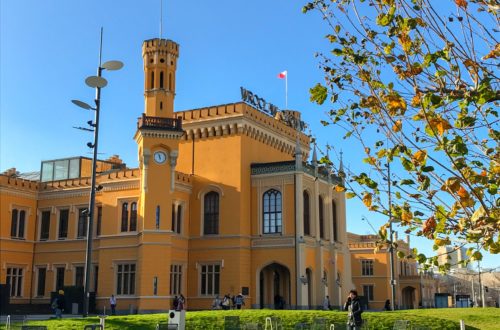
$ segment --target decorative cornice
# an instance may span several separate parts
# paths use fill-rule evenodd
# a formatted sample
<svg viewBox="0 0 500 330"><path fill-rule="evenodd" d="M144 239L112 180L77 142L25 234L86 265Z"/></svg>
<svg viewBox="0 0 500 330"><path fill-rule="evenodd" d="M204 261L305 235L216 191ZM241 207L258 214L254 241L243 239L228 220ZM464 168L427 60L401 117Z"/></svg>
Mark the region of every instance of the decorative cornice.
<svg viewBox="0 0 500 330"><path fill-rule="evenodd" d="M0 194L4 195L8 195L12 196L25 198L32 199L36 199L38 198L38 194L36 191L32 191L20 190L10 187L0 187Z"/></svg>

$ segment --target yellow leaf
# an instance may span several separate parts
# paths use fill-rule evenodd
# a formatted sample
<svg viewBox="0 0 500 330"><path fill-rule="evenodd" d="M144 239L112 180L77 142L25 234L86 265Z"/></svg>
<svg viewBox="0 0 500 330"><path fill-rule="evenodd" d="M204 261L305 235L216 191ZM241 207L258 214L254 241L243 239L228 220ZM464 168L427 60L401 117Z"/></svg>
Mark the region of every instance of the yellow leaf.
<svg viewBox="0 0 500 330"><path fill-rule="evenodd" d="M419 150L413 155L413 159L419 164L425 163L426 157L427 159L427 154L426 150Z"/></svg>
<svg viewBox="0 0 500 330"><path fill-rule="evenodd" d="M401 218L402 222L407 223L409 223L413 218L413 216L411 212L404 210L403 210Z"/></svg>
<svg viewBox="0 0 500 330"><path fill-rule="evenodd" d="M344 187L337 185L335 187L335 191L337 192L341 192L345 191L345 187Z"/></svg>
<svg viewBox="0 0 500 330"><path fill-rule="evenodd" d="M363 203L369 208L371 207L372 203L372 194L370 193L365 193L365 195L363 197Z"/></svg>
<svg viewBox="0 0 500 330"><path fill-rule="evenodd" d="M456 177L449 177L445 182L445 184L441 189L445 191L448 190L449 190L452 192L456 192L461 188L460 183L460 178Z"/></svg>
<svg viewBox="0 0 500 330"><path fill-rule="evenodd" d="M394 132L398 132L401 131L402 127L402 122L401 120L397 120L392 128L392 129Z"/></svg>
<svg viewBox="0 0 500 330"><path fill-rule="evenodd" d="M491 58L495 58L500 57L500 43L497 43L495 49L491 50L490 53L489 53L482 58L484 60Z"/></svg>
<svg viewBox="0 0 500 330"><path fill-rule="evenodd" d="M413 107L417 107L420 106L421 102L421 97L420 93L417 93L412 99L411 104Z"/></svg>
<svg viewBox="0 0 500 330"><path fill-rule="evenodd" d="M429 123L429 124L432 130L437 130L440 136L441 135L442 136L446 130L447 130L453 127L449 124L449 122L444 119L440 117L429 120L431 121Z"/></svg>
<svg viewBox="0 0 500 330"><path fill-rule="evenodd" d="M388 95L384 97L383 98L387 105L388 110L390 114L391 115L404 114L407 108L406 102L403 98L398 95L394 94L390 95Z"/></svg>

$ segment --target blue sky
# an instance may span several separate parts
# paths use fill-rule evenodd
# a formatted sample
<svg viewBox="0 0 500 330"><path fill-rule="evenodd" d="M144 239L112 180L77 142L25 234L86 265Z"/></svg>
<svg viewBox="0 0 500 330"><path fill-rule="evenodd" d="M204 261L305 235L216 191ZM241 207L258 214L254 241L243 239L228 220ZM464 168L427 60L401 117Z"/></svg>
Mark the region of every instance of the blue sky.
<svg viewBox="0 0 500 330"><path fill-rule="evenodd" d="M39 170L41 160L81 155L91 157L85 144L93 138L88 134L71 127L84 126L92 114L73 105L70 100L76 98L91 104L95 93L84 84L85 77L95 74L98 62L99 35L100 27L104 27L103 60L121 60L126 66L120 71L104 72L109 84L102 92L101 132L99 142L100 158L107 158L116 153L131 167L137 166L136 146L133 138L136 128L136 119L144 111L141 46L143 40L159 37L160 30L160 0L89 0L81 1L47 0L0 1L1 46L0 117L0 171L15 167L22 172ZM326 109L310 103L308 89L323 79L314 53L329 47L323 36L328 32L318 14L302 15L301 8L305 1L275 0L259 0L245 1L233 0L201 1L163 0L163 37L180 43L180 57L178 63L175 108L181 110L240 101L240 85L280 107L284 107L285 100L284 81L277 78L279 71L288 70L288 108L301 111L303 120L309 124L320 145L329 144L344 152L345 164L354 168L360 164L361 147L342 139L343 132L335 127L324 128L320 123ZM374 233L361 217L366 216L376 229L383 223L383 219L370 213L358 202L349 200L348 205L348 230L359 234ZM412 237L413 244L428 254L432 243ZM500 256L486 256L484 267L500 267Z"/></svg>

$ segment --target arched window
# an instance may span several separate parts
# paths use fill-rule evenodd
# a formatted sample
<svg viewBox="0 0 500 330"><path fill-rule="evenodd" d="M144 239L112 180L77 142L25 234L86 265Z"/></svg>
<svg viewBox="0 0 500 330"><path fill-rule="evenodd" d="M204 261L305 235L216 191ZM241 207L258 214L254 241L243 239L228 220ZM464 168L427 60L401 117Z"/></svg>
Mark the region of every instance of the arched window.
<svg viewBox="0 0 500 330"><path fill-rule="evenodd" d="M122 204L122 208L121 225L121 231L124 232L128 231L128 204L129 203L125 202Z"/></svg>
<svg viewBox="0 0 500 330"><path fill-rule="evenodd" d="M219 193L212 191L204 195L204 235L217 234L219 233Z"/></svg>
<svg viewBox="0 0 500 330"><path fill-rule="evenodd" d="M160 73L160 83L159 88L163 89L164 85L164 74L162 70Z"/></svg>
<svg viewBox="0 0 500 330"><path fill-rule="evenodd" d="M323 199L320 195L318 199L319 207L319 224L320 234L320 238L323 239L325 238L324 221L324 206Z"/></svg>
<svg viewBox="0 0 500 330"><path fill-rule="evenodd" d="M272 189L265 192L263 196L263 233L265 234L282 233L282 203L281 192L274 189Z"/></svg>
<svg viewBox="0 0 500 330"><path fill-rule="evenodd" d="M308 192L304 190L303 195L303 219L304 235L310 235L310 198Z"/></svg>
<svg viewBox="0 0 500 330"><path fill-rule="evenodd" d="M333 233L333 237L334 241L338 241L338 228L336 206L336 204L334 200L332 200L332 221Z"/></svg>
<svg viewBox="0 0 500 330"><path fill-rule="evenodd" d="M136 202L132 202L131 204L130 215L130 223L129 225L130 231L136 231L137 229L137 204Z"/></svg>
<svg viewBox="0 0 500 330"><path fill-rule="evenodd" d="M154 72L151 72L151 78L150 85L150 89L154 89Z"/></svg>

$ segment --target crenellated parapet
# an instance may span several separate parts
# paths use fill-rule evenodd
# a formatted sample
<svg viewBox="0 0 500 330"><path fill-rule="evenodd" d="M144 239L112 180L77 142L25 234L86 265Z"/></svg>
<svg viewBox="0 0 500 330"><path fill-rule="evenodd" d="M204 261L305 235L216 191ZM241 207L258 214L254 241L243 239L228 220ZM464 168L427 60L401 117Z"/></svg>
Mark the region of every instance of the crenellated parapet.
<svg viewBox="0 0 500 330"><path fill-rule="evenodd" d="M242 102L209 107L177 112L175 114L177 118L181 118L183 122L183 127L186 133L184 137L186 140L201 139L234 135L246 135L252 139L270 146L289 155L294 156L297 136L299 138L299 142L302 146L302 151L303 159L307 159L309 151L309 137L287 125L278 118L274 118Z"/></svg>

